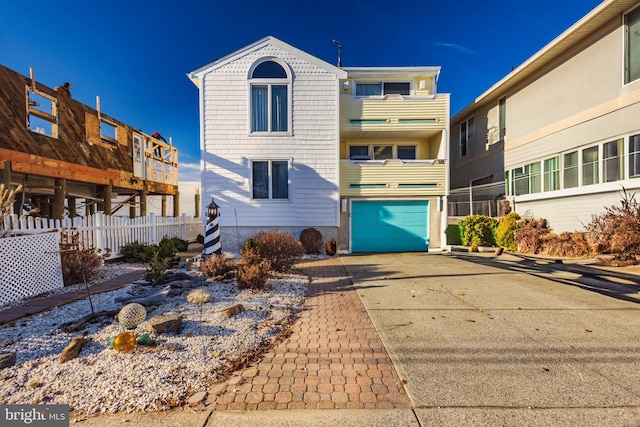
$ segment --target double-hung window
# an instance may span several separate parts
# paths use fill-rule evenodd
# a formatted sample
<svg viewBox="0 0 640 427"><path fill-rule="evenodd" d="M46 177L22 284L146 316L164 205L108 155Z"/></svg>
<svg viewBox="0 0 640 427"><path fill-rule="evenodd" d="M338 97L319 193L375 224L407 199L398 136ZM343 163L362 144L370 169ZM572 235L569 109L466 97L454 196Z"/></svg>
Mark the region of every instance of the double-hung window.
<svg viewBox="0 0 640 427"><path fill-rule="evenodd" d="M640 79L640 5L626 15L625 16L625 83L629 83L636 80Z"/></svg>
<svg viewBox="0 0 640 427"><path fill-rule="evenodd" d="M288 161L284 160L265 160L263 161L252 161L252 199L289 199Z"/></svg>
<svg viewBox="0 0 640 427"><path fill-rule="evenodd" d="M256 66L251 75L250 84L250 104L251 114L250 118L251 132L271 133L280 132L289 132L290 120L289 96L290 88L290 78L284 67L275 61L267 60Z"/></svg>
<svg viewBox="0 0 640 427"><path fill-rule="evenodd" d="M543 178L544 182L544 186L543 191L552 191L560 189L559 182L559 157L557 156L552 158L544 160L543 165L544 171Z"/></svg>
<svg viewBox="0 0 640 427"><path fill-rule="evenodd" d="M623 148L624 139L618 139L618 140L605 143L603 146L603 176L604 182L614 182L623 179L624 173Z"/></svg>
<svg viewBox="0 0 640 427"><path fill-rule="evenodd" d="M588 185L597 184L599 181L599 162L598 145L593 147L587 148L582 151L582 185Z"/></svg>

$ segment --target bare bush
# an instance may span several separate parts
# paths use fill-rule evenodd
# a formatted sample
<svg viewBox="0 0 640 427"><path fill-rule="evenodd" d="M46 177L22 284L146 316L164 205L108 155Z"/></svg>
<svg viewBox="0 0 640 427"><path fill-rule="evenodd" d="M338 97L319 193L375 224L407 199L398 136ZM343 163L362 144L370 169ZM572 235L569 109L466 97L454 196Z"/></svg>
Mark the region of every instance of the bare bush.
<svg viewBox="0 0 640 427"><path fill-rule="evenodd" d="M518 225L514 233L519 252L535 254L539 252L542 242L542 236L549 234L550 230L548 227L546 219L540 219L524 218L518 221Z"/></svg>
<svg viewBox="0 0 640 427"><path fill-rule="evenodd" d="M226 257L223 253L222 255L212 255L208 257L202 262L201 266L202 270L207 276L211 277L215 277L224 276L235 268L234 262Z"/></svg>
<svg viewBox="0 0 640 427"><path fill-rule="evenodd" d="M586 226L588 239L595 252L599 254L617 254L619 258L632 259L636 256L640 255L640 205L635 198L635 193L628 193L624 187L621 191L621 201L619 206L606 207L604 213L592 216L592 221Z"/></svg>
<svg viewBox="0 0 640 427"><path fill-rule="evenodd" d="M300 241L303 247L306 254L320 254L322 248L323 238L322 233L318 230L312 227L302 230L300 237Z"/></svg>
<svg viewBox="0 0 640 427"><path fill-rule="evenodd" d="M304 253L304 249L301 243L290 234L278 231L259 232L253 239L257 244L259 248L259 252L260 256L269 261L272 269L279 272L286 272L291 270L295 264L301 260Z"/></svg>

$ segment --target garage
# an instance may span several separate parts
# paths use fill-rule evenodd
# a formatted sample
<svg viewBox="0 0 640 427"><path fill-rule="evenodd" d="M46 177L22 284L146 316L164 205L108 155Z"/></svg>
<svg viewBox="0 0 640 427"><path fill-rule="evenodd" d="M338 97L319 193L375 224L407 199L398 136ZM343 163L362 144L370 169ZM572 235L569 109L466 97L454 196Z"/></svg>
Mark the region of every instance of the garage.
<svg viewBox="0 0 640 427"><path fill-rule="evenodd" d="M379 200L375 201L352 201L351 235L352 252L398 252L427 251L429 240L429 202L425 200L399 200L395 201L387 200Z"/></svg>

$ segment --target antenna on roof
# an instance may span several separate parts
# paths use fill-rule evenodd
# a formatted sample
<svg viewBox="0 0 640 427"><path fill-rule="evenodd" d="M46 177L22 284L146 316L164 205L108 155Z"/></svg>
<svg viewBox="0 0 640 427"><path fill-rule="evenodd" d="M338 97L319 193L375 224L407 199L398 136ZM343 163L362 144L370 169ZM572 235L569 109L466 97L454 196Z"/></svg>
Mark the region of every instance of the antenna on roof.
<svg viewBox="0 0 640 427"><path fill-rule="evenodd" d="M338 46L338 59L337 66L341 68L342 64L341 63L341 54L342 44L338 41L334 39L333 42L335 44Z"/></svg>

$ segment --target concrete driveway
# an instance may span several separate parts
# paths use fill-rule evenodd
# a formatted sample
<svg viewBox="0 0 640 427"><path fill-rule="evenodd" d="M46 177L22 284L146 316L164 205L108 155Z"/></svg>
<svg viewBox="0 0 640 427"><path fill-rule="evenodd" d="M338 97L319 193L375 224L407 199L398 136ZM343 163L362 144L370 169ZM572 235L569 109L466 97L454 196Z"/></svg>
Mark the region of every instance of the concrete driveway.
<svg viewBox="0 0 640 427"><path fill-rule="evenodd" d="M492 254L407 254L350 255L341 258L400 375L422 425L453 426L467 425L560 426L637 426L640 422L640 277L595 269L586 266L562 264L536 259L527 259L506 254L497 257Z"/></svg>

